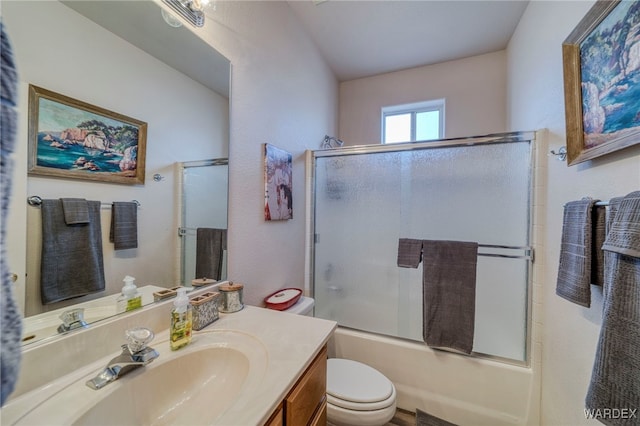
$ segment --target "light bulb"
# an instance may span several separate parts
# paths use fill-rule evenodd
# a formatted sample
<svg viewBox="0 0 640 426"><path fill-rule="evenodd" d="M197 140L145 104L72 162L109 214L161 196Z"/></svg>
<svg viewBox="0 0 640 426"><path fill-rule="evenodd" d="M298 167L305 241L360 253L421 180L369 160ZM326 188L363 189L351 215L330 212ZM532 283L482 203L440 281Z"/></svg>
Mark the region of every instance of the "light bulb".
<svg viewBox="0 0 640 426"><path fill-rule="evenodd" d="M163 9L161 9L161 14L165 22L172 27L177 28L182 26L182 24L180 20L173 15L169 13Z"/></svg>

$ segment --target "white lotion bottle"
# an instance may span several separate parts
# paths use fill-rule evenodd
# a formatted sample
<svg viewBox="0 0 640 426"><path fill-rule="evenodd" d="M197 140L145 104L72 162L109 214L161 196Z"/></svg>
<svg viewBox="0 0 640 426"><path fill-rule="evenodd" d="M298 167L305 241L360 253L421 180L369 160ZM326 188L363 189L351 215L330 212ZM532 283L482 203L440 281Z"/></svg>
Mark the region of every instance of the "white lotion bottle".
<svg viewBox="0 0 640 426"><path fill-rule="evenodd" d="M142 307L142 297L138 291L135 282L135 278L127 275L123 280L124 284L121 294L117 299L116 303L117 305L117 311L118 313L130 311Z"/></svg>

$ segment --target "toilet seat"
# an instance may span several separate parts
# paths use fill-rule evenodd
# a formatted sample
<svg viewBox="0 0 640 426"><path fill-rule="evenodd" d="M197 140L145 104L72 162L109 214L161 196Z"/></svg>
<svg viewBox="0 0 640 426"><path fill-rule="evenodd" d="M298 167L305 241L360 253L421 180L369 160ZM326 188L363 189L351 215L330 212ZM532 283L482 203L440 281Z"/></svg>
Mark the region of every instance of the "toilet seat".
<svg viewBox="0 0 640 426"><path fill-rule="evenodd" d="M327 402L334 405L348 410L363 411L370 411L384 409L394 404L396 397L395 387L385 376L373 368L369 366L353 360L332 358L327 360Z"/></svg>
<svg viewBox="0 0 640 426"><path fill-rule="evenodd" d="M334 397L332 394L327 393L327 403L346 410L357 411L373 411L384 410L395 404L396 400L396 391L393 387L392 394L386 399L381 401L369 403L358 403Z"/></svg>
<svg viewBox="0 0 640 426"><path fill-rule="evenodd" d="M370 366L352 360L332 358L327 360L327 425L344 426L379 426L387 424L394 416L396 409L396 391L392 382L381 373Z"/></svg>

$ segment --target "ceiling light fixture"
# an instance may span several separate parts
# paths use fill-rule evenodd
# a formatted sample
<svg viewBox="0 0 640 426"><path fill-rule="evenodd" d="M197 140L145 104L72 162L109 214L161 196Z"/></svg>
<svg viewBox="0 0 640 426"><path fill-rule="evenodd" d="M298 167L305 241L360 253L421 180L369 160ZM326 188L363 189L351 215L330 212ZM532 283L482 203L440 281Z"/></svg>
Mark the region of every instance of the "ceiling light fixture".
<svg viewBox="0 0 640 426"><path fill-rule="evenodd" d="M204 26L205 16L203 12L204 7L209 2L205 0L164 0L162 1L180 16L196 27L200 27ZM163 14L163 19L165 15Z"/></svg>
<svg viewBox="0 0 640 426"><path fill-rule="evenodd" d="M182 22L177 18L173 15L168 12L164 9L161 8L161 14L163 19L168 25L172 27L177 28L182 26Z"/></svg>

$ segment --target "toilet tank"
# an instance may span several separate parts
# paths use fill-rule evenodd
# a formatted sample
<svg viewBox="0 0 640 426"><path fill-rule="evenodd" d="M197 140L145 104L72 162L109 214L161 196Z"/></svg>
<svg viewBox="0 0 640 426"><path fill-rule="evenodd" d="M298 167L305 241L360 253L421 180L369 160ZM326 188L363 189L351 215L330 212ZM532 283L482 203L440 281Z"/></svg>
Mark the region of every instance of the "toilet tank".
<svg viewBox="0 0 640 426"><path fill-rule="evenodd" d="M314 299L310 297L301 296L299 300L292 306L284 311L285 312L300 315L313 316Z"/></svg>

